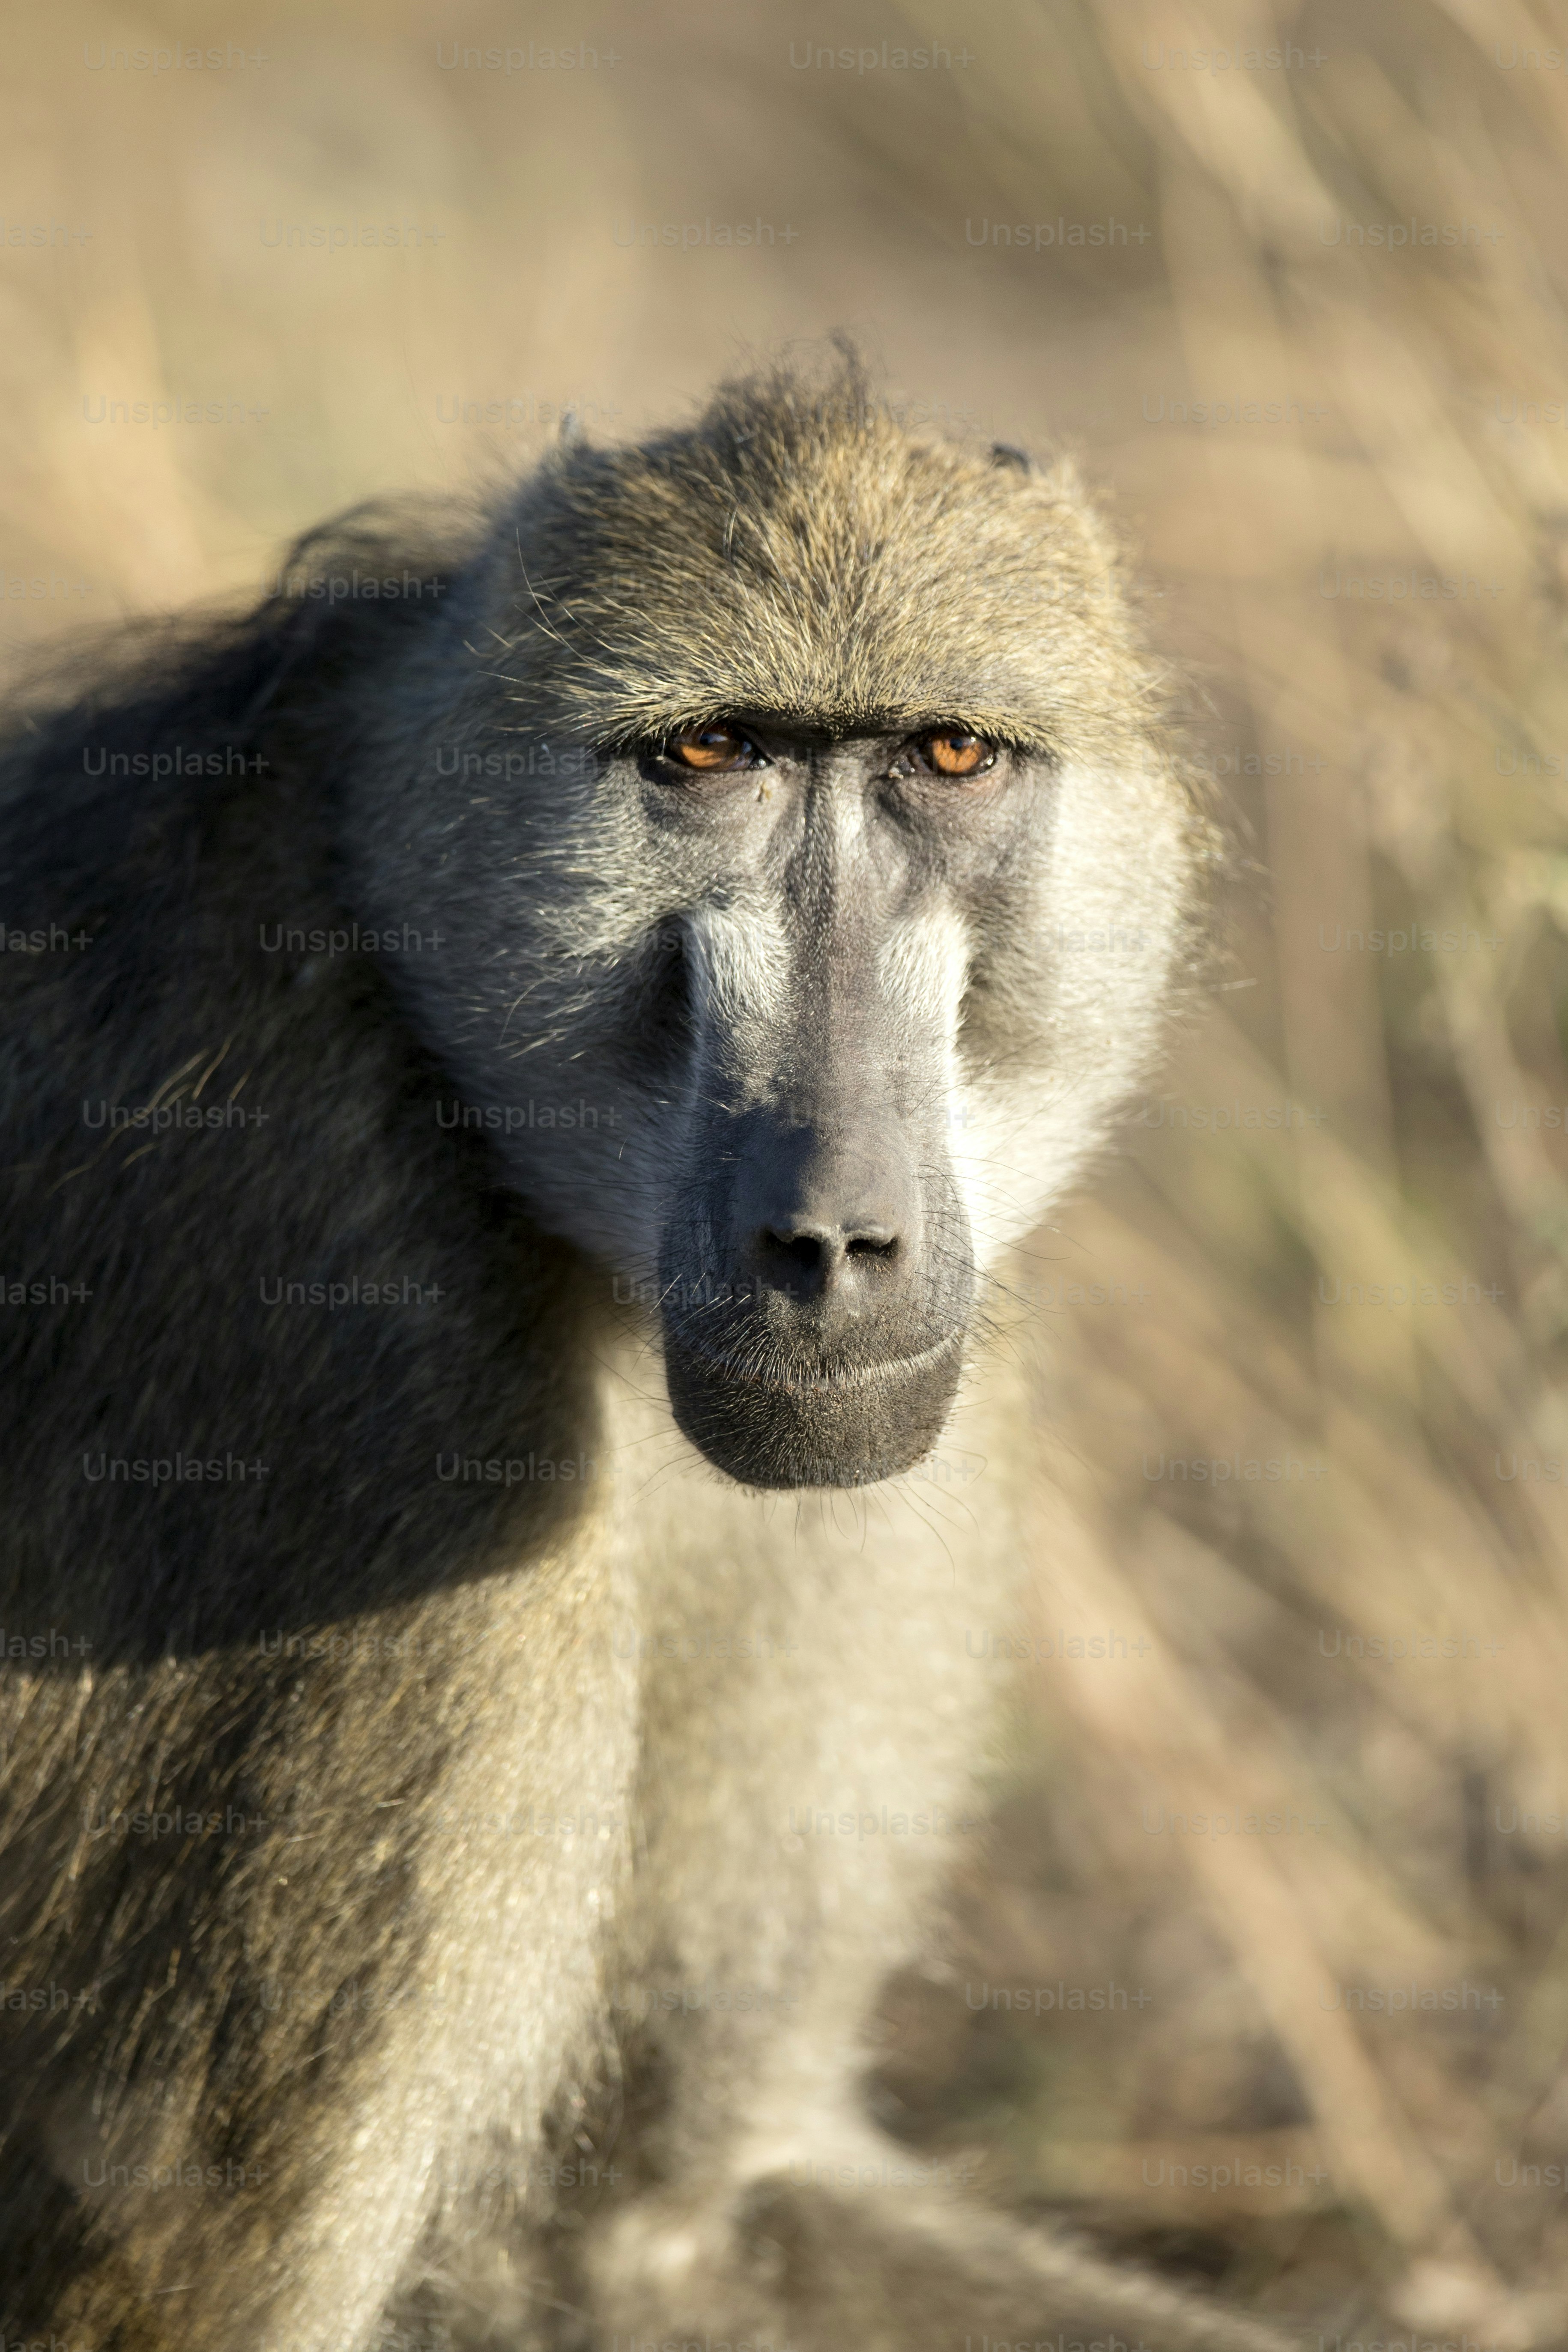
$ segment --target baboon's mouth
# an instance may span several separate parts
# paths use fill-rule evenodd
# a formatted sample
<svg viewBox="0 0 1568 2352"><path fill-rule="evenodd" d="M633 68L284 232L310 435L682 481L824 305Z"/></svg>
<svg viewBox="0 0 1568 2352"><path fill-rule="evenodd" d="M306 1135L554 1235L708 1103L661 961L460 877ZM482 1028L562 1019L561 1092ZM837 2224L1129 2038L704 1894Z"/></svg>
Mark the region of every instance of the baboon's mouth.
<svg viewBox="0 0 1568 2352"><path fill-rule="evenodd" d="M961 1350L966 1333L957 1328L922 1350L859 1363L844 1360L795 1367L775 1361L764 1364L748 1363L731 1354L714 1350L683 1338L669 1338L666 1346L699 1361L708 1376L764 1392L774 1391L784 1394L840 1393L858 1389L880 1386L917 1375L935 1366L944 1355Z"/></svg>
<svg viewBox="0 0 1568 2352"><path fill-rule="evenodd" d="M679 1331L666 1331L666 1385L678 1426L711 1464L742 1484L762 1488L854 1487L900 1476L929 1452L942 1433L958 1384L964 1336L962 1328L918 1351L869 1362L803 1365L774 1354L766 1362L747 1362L690 1345Z"/></svg>

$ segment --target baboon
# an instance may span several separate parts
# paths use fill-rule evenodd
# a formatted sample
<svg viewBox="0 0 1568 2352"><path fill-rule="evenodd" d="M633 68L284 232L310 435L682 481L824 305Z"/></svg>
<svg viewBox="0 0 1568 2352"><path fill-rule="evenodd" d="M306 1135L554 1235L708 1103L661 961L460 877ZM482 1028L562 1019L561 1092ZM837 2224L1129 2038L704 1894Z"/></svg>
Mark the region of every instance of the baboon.
<svg viewBox="0 0 1568 2352"><path fill-rule="evenodd" d="M1184 955L1200 834L1160 750L1156 681L1130 618L1112 540L1067 466L904 431L849 358L737 380L692 425L623 447L566 438L518 490L447 529L368 509L303 541L257 610L100 646L13 727L5 805L7 1471L0 1913L0 2275L5 2334L100 2352L359 2352L381 2342L950 2348L987 2336L1260 2352L1273 2335L984 2209L873 2124L862 2090L878 1988L915 1953L976 1811L1003 1692L964 1631L1000 1620L1025 1573L1032 1399L1019 1348L996 1345L1012 1250L1079 1171L1146 1061ZM938 1441L974 1470L952 1510L918 1474Z"/></svg>

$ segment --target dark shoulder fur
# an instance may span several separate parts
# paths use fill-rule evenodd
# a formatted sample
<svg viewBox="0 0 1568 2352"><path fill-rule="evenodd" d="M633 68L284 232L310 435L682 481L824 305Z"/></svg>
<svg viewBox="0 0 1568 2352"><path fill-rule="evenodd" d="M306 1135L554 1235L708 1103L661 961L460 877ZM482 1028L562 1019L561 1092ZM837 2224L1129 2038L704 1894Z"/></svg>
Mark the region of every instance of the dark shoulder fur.
<svg viewBox="0 0 1568 2352"><path fill-rule="evenodd" d="M361 953L337 881L333 781L352 755L355 719L418 634L437 627L451 566L378 536L364 515L295 551L295 575L416 578L422 589L374 603L276 595L248 615L200 629L156 627L100 649L69 700L24 716L6 748L0 819L0 919L17 945L2 957L5 1281L44 1287L44 1302L0 1308L13 1527L26 1530L0 1570L0 1622L14 1633L65 1624L96 1664L210 1649L412 1596L546 1531L552 1489L439 1482L436 1456L578 1453L588 1396L562 1343L571 1253L541 1240L494 1180L483 1143L437 1126L441 1077L402 1023L374 955ZM350 1283L405 1286L408 1304L343 1309L267 1304L278 1282ZM220 1479L89 1476L104 1462L173 1462L262 1465ZM127 1547L157 1566L135 1591L106 1568Z"/></svg>

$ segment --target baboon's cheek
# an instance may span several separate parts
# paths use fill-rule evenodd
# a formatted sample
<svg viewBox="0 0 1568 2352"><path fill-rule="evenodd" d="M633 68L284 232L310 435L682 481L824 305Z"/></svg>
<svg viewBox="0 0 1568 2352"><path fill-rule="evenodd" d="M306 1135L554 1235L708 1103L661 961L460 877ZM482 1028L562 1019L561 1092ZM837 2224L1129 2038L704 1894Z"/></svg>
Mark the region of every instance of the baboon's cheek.
<svg viewBox="0 0 1568 2352"><path fill-rule="evenodd" d="M715 1466L744 1485L767 1488L852 1487L894 1477L911 1468L936 1444L952 1408L961 1369L964 1334L961 1330L916 1357L837 1379L787 1381L743 1372L685 1345L666 1327L666 1377L672 1409L681 1432Z"/></svg>

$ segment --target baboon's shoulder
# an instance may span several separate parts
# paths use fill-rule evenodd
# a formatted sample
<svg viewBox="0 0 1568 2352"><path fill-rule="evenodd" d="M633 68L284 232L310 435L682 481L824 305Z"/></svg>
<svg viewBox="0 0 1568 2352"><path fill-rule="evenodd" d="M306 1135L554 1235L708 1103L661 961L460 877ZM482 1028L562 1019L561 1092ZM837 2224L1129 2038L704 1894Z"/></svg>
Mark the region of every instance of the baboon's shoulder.
<svg viewBox="0 0 1568 2352"><path fill-rule="evenodd" d="M5 1278L20 1288L0 1318L0 1349L18 1405L14 1463L27 1500L5 1604L16 1624L50 1591L89 1626L97 1661L247 1639L258 1623L315 1622L406 1598L526 1548L574 1499L565 1489L441 1481L437 1458L576 1457L584 1452L589 1387L565 1303L583 1276L570 1251L542 1240L499 1183L485 1139L452 1118L451 1090L399 1013L372 935L340 896L333 779L360 679L414 616L328 625L283 608L168 646L134 648L114 684L26 715L9 741L0 813L0 989L6 1042L0 1061Z"/></svg>

